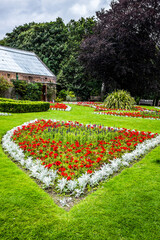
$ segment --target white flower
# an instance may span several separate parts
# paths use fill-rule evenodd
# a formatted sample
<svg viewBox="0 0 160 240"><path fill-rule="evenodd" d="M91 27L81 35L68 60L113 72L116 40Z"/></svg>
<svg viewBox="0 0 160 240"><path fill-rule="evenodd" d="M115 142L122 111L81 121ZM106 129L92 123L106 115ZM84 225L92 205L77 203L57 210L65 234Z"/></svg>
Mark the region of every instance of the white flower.
<svg viewBox="0 0 160 240"><path fill-rule="evenodd" d="M64 188L67 182L68 181L64 178L63 178L59 180L58 181L57 187L60 191L61 193Z"/></svg>
<svg viewBox="0 0 160 240"><path fill-rule="evenodd" d="M33 166L33 163L32 158L28 158L25 163L26 168L29 169Z"/></svg>
<svg viewBox="0 0 160 240"><path fill-rule="evenodd" d="M0 116L10 116L11 114L10 113L6 113L0 112Z"/></svg>
<svg viewBox="0 0 160 240"><path fill-rule="evenodd" d="M77 185L77 181L75 180L70 180L69 182L68 180L67 187L69 191L73 191L76 187Z"/></svg>
<svg viewBox="0 0 160 240"><path fill-rule="evenodd" d="M51 177L44 177L43 182L47 188L48 187L50 186L52 181Z"/></svg>
<svg viewBox="0 0 160 240"><path fill-rule="evenodd" d="M84 174L80 177L78 179L78 183L80 187L80 188L84 189L86 186L90 178L90 176L86 173Z"/></svg>
<svg viewBox="0 0 160 240"><path fill-rule="evenodd" d="M75 193L74 191L75 197L80 197L81 194L83 194L84 190L80 189L75 189Z"/></svg>

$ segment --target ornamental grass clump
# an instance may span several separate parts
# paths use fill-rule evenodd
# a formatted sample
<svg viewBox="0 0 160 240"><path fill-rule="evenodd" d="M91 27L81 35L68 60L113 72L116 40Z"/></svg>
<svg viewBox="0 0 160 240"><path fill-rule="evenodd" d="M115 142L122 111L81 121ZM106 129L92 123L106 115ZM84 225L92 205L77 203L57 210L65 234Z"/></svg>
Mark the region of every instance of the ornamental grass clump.
<svg viewBox="0 0 160 240"><path fill-rule="evenodd" d="M135 103L135 101L133 97L131 97L130 93L124 90L119 90L117 91L112 92L114 93L109 94L107 98L106 98L104 102L104 106L107 108L114 109L122 109L131 110L133 106Z"/></svg>

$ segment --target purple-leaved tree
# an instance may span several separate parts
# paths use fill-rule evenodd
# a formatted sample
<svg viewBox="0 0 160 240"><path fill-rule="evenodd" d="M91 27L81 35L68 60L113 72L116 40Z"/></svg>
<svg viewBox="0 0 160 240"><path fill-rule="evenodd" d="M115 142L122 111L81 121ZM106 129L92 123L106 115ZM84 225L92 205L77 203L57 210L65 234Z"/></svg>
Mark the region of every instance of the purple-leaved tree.
<svg viewBox="0 0 160 240"><path fill-rule="evenodd" d="M108 11L103 9L96 13L97 17L97 23L94 29L94 33L86 37L81 45L80 61L83 63L87 71L88 71L100 81L103 86L102 91L102 95L111 88L112 89L117 89L119 88L129 90L133 96L146 96L152 93L154 94L160 92L160 0L120 0L111 2L111 7Z"/></svg>

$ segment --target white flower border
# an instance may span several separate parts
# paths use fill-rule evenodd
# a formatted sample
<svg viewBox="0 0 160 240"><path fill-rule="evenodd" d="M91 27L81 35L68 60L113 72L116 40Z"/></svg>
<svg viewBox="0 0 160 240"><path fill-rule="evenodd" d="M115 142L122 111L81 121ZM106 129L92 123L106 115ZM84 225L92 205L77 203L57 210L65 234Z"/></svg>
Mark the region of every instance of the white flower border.
<svg viewBox="0 0 160 240"><path fill-rule="evenodd" d="M8 113L0 112L0 116L9 116L13 114Z"/></svg>
<svg viewBox="0 0 160 240"><path fill-rule="evenodd" d="M13 142L11 137L13 134L13 132L19 128L22 129L22 126L27 125L30 123L33 123L38 120L36 119L29 122L27 122L21 125L16 127L9 131L3 136L2 141L2 146L5 152L9 153L9 155L17 161L23 166L30 171L30 175L39 180L46 186L44 187L56 186L60 193L69 191L76 196L74 197L79 197L84 191L88 183L91 186L95 186L101 181L106 179L115 172L117 172L121 167L125 167L129 166L129 163L135 160L142 155L143 155L149 150L159 145L160 143L160 135L150 140L145 140L144 142L137 145L135 150L129 153L125 153L121 158L115 158L108 164L103 165L100 170L96 171L92 174L84 174L76 180L67 181L66 177L61 179L57 181L57 185L55 182L56 178L58 177L57 172L50 169L49 170L42 165L40 160L33 161L32 156L25 159L25 155L22 149L20 149L18 145ZM94 125L88 124L85 126L96 126ZM116 128L110 127L110 129L118 129ZM55 122L60 120L51 120ZM109 127L103 127L107 129ZM122 128L118 128L121 130ZM130 130L125 130L128 131Z"/></svg>
<svg viewBox="0 0 160 240"><path fill-rule="evenodd" d="M54 110L65 111L71 111L71 107L67 105L66 104L67 108L65 109L54 108L50 108L50 110Z"/></svg>
<svg viewBox="0 0 160 240"><path fill-rule="evenodd" d="M132 118L143 119L156 120L160 120L160 119L156 118L149 118L137 117L127 116L123 116L112 114L108 114L104 112L94 112L94 114L105 115L119 117L128 117Z"/></svg>

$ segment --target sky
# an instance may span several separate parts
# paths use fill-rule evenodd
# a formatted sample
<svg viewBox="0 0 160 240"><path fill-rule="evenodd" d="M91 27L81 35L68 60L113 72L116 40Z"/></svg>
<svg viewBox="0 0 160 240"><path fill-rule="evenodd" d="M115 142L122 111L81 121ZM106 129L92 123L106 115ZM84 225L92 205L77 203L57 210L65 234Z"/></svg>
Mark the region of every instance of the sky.
<svg viewBox="0 0 160 240"><path fill-rule="evenodd" d="M13 29L18 26L26 23L33 22L33 21L37 23L42 22L46 22L55 21L57 17L61 17L66 24L72 19L78 20L82 17L91 17L96 15L95 12L101 10L102 8L109 9L109 7L111 0L53 0L0 0L0 39L4 38L6 33L12 32Z"/></svg>

